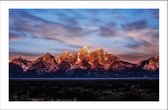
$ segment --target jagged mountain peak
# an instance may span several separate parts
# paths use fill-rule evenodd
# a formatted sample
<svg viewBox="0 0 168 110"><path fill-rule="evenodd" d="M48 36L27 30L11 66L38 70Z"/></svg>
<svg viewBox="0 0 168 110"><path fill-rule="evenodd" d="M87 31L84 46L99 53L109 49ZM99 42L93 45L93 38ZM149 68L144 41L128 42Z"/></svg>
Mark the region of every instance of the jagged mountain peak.
<svg viewBox="0 0 168 110"><path fill-rule="evenodd" d="M71 54L67 51L64 51L61 56L69 56Z"/></svg>
<svg viewBox="0 0 168 110"><path fill-rule="evenodd" d="M159 57L151 57L146 60L143 60L137 64L133 64L122 60L118 57L112 54L107 52L103 49L96 49L92 51L89 50L87 46L85 46L75 53L70 53L67 51L65 51L57 57L52 56L49 52L43 55L36 60L31 62L26 60L21 57L15 58L10 62L10 68L17 68L15 69L11 69L9 70L14 71L16 70L17 73L21 71L30 73L32 72L37 74L54 73L64 74L66 73L73 74L77 74L83 71L85 75L86 74L93 74L91 73L98 74L96 73L106 74L121 73L125 73L134 74L134 72L140 74L139 72L153 72L157 73L159 69Z"/></svg>
<svg viewBox="0 0 168 110"><path fill-rule="evenodd" d="M81 54L87 54L85 55L90 54L91 51L88 49L88 46L85 46L79 50L78 53Z"/></svg>
<svg viewBox="0 0 168 110"><path fill-rule="evenodd" d="M52 56L48 51L45 55L44 53L44 57L52 57Z"/></svg>
<svg viewBox="0 0 168 110"><path fill-rule="evenodd" d="M88 46L86 44L85 46L80 49L87 50L88 50Z"/></svg>
<svg viewBox="0 0 168 110"><path fill-rule="evenodd" d="M157 57L151 57L147 60L154 61L158 61L159 60L159 56L155 56Z"/></svg>
<svg viewBox="0 0 168 110"><path fill-rule="evenodd" d="M36 60L31 63L31 66L30 64L26 70L27 71L29 72L32 71L36 72L37 74L41 74L54 72L57 71L57 63L54 56L53 56L49 53L48 53L44 54L44 55L40 57Z"/></svg>
<svg viewBox="0 0 168 110"><path fill-rule="evenodd" d="M57 60L59 60L63 61L61 60L68 59L69 59L71 55L68 51L64 51L60 56L58 56ZM60 61L59 61L59 62L60 62Z"/></svg>
<svg viewBox="0 0 168 110"><path fill-rule="evenodd" d="M47 52L47 53L40 57L36 60L33 62L46 61L50 61L55 59L55 57L51 55L51 54Z"/></svg>
<svg viewBox="0 0 168 110"><path fill-rule="evenodd" d="M32 62L30 61L29 61L25 59L24 59L20 56L17 58L15 58L11 61L9 62L12 64L14 64L18 66L24 70L28 67L27 66Z"/></svg>
<svg viewBox="0 0 168 110"><path fill-rule="evenodd" d="M54 58L54 56L53 56L49 53L47 52L43 57L42 55L43 59L44 60L46 61Z"/></svg>
<svg viewBox="0 0 168 110"><path fill-rule="evenodd" d="M12 61L19 61L26 60L24 59L20 56L11 60Z"/></svg>
<svg viewBox="0 0 168 110"><path fill-rule="evenodd" d="M24 59L20 56L19 55L18 59L22 60Z"/></svg>
<svg viewBox="0 0 168 110"><path fill-rule="evenodd" d="M154 71L158 71L159 69L159 56L155 56L157 57L151 57L146 60L142 60L137 63L137 67L143 69L143 70Z"/></svg>
<svg viewBox="0 0 168 110"><path fill-rule="evenodd" d="M23 63L25 64L29 62L31 62L25 59L20 56L18 57L11 60L12 63L17 63L15 64L19 63Z"/></svg>

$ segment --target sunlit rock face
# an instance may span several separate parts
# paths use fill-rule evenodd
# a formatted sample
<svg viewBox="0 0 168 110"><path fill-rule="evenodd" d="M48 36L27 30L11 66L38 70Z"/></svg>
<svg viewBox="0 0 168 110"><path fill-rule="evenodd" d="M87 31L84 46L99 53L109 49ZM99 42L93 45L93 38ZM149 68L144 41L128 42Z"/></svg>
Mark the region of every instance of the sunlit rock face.
<svg viewBox="0 0 168 110"><path fill-rule="evenodd" d="M56 72L57 70L57 63L54 57L55 56L50 55L52 54L47 53L46 54L40 57L36 60L31 63L28 67L27 72L29 71L33 71L36 72L40 74L41 73L47 73Z"/></svg>
<svg viewBox="0 0 168 110"><path fill-rule="evenodd" d="M12 63L19 66L19 67L23 69L23 71L26 71L28 67L31 63L32 62L25 59L21 58L23 57L17 57L19 58L14 58L11 62L10 60L11 65Z"/></svg>
<svg viewBox="0 0 168 110"><path fill-rule="evenodd" d="M139 61L139 63L135 64L133 64L129 62L123 61L118 57L105 51L102 49L98 49L91 51L89 50L87 46L85 46L75 53L71 53L67 51L65 51L60 55L56 57L57 56L53 56L49 53L46 53L46 54L38 58L34 61L27 61L27 60L20 57L18 58L14 58L9 64L9 66L10 72L17 73L33 73L39 75L54 73L55 74L63 74L68 75L79 74L81 73L87 75L87 74L92 75L92 73L96 74L97 76L100 74L112 75L113 73L117 74L118 73L125 73L125 75L129 74L147 74L147 71L154 72L156 72L155 73L159 71L159 57L152 57L146 60Z"/></svg>
<svg viewBox="0 0 168 110"><path fill-rule="evenodd" d="M152 57L146 60L140 61L137 65L137 67L143 69L143 70L154 71L158 71L159 69L159 57L158 56L156 57Z"/></svg>
<svg viewBox="0 0 168 110"><path fill-rule="evenodd" d="M117 61L113 63L110 67L111 70L116 71L120 71L129 70L133 68L134 68L134 64L122 61Z"/></svg>

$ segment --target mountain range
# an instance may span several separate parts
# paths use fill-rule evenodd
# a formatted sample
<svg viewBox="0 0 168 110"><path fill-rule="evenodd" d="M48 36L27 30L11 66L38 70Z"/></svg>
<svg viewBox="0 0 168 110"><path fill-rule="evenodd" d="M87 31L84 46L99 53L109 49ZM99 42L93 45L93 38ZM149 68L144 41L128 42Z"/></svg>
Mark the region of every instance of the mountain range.
<svg viewBox="0 0 168 110"><path fill-rule="evenodd" d="M115 77L113 78L130 77L159 77L159 56L153 57L147 58L149 59L142 60L135 64L121 60L120 58L112 54L108 53L102 49L98 49L91 51L85 46L75 53L69 53L68 51L64 51L61 55L57 56L53 56L49 52L33 61L29 61L20 57L12 59L9 63L9 77L12 78L36 78L41 77L46 78L50 77L51 78L65 78L63 77L70 78L78 77L83 78L91 78L89 77L98 78L108 78Z"/></svg>

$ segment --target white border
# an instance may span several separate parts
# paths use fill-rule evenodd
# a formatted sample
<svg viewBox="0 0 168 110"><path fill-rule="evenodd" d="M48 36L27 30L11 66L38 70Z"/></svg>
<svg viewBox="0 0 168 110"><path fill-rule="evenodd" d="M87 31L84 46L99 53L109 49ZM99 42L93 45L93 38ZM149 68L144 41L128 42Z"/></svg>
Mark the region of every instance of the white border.
<svg viewBox="0 0 168 110"><path fill-rule="evenodd" d="M0 30L1 28L0 34L1 40L0 38L1 51L0 53L1 57L1 61L0 82L0 108L4 110L5 109L18 109L16 110L23 109L74 109L108 109L130 109L128 110L135 109L150 109L154 110L155 109L160 110L162 109L167 110L167 56L167 34L166 36L167 29L167 25L166 27L167 21L167 2L165 1L65 1L13 1L1 1L0 8L1 25ZM8 99L8 91L9 93L8 86L8 50L9 44L8 46L9 41L8 34L9 33L8 26L9 28L8 19L9 21L8 10L10 8L120 8L118 9L125 8L159 8L160 12L160 30L159 28L160 44L160 101L152 102L9 102Z"/></svg>

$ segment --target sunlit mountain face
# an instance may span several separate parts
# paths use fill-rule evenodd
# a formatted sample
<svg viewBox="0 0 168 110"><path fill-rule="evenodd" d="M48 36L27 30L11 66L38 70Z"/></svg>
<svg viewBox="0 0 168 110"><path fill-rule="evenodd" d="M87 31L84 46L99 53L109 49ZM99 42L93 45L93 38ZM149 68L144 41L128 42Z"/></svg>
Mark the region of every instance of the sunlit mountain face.
<svg viewBox="0 0 168 110"><path fill-rule="evenodd" d="M47 53L33 61L29 61L21 57L15 58L9 62L9 65L10 77L19 77L17 78L24 77L22 78L31 77L37 77L64 78L77 78L75 77L82 78L113 78L134 77L153 77L158 78L159 74L159 58L158 56L149 58L150 59L140 61L136 64L124 61L118 57L105 51L102 49L98 49L91 51L89 50L87 46L85 46L78 51L74 53L71 53L67 51L64 52L58 56L54 56L49 53Z"/></svg>

